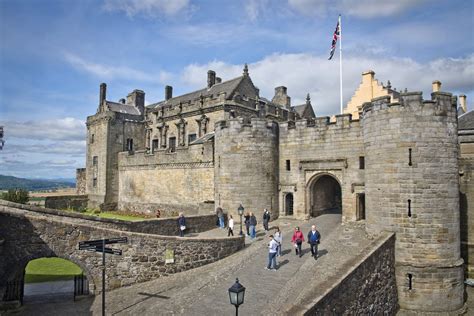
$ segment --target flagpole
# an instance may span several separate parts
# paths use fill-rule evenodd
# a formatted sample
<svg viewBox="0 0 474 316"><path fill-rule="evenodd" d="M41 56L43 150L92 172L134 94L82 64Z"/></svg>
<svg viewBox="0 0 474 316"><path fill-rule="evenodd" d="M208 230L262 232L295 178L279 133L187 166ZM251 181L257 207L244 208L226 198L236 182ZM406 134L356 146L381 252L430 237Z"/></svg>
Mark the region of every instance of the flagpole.
<svg viewBox="0 0 474 316"><path fill-rule="evenodd" d="M342 90L343 92L342 83L342 23L341 15L339 15L339 41L340 39L339 48L339 53L340 65L339 69L340 75L340 113L343 114L343 97Z"/></svg>

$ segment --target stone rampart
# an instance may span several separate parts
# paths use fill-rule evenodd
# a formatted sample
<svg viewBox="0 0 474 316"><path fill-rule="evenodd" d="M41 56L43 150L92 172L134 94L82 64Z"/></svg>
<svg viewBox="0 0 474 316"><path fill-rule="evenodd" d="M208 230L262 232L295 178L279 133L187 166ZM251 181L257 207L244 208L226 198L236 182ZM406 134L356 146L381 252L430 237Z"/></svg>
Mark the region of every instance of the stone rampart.
<svg viewBox="0 0 474 316"><path fill-rule="evenodd" d="M86 168L77 168L76 171L76 194L79 195L86 195Z"/></svg>
<svg viewBox="0 0 474 316"><path fill-rule="evenodd" d="M366 197L367 231L372 234L385 230L396 232L396 270L400 309L428 312L433 311L455 311L463 306L463 262L460 258L460 233L457 120L457 112L450 93L434 92L431 100L423 101L421 91L400 94L400 103L390 103L390 96L377 98L363 105L363 129L366 158L366 172L365 183Z"/></svg>
<svg viewBox="0 0 474 316"><path fill-rule="evenodd" d="M53 209L70 209L78 211L87 209L88 198L87 195L69 195L67 196L51 196L45 198L45 207Z"/></svg>
<svg viewBox="0 0 474 316"><path fill-rule="evenodd" d="M308 309L304 315L396 315L398 308L397 289L395 279L395 234L390 234L381 240L376 248L358 261L354 263L348 271L341 275L340 279L333 282L331 287L327 289L325 293L316 299L314 305Z"/></svg>
<svg viewBox="0 0 474 316"><path fill-rule="evenodd" d="M3 203L0 207L0 229L2 242L0 246L0 298L4 294L7 281L22 278L27 263L31 260L43 257L60 257L71 261L79 265L84 271L90 281L90 288L93 293L97 293L101 288L101 264L102 256L97 253L78 250L79 241L119 237L128 237L128 244L116 244L112 246L122 249L122 256L107 255L106 284L107 290L142 282L163 276L187 270L213 262L229 255L244 247L244 241L243 237L217 238L209 238L173 237L133 232L105 227L102 222L31 211L8 206ZM165 260L166 251L174 251L174 255L170 256L173 262L168 264Z"/></svg>
<svg viewBox="0 0 474 316"><path fill-rule="evenodd" d="M278 136L278 128L277 123L258 118L253 118L249 121L239 118L217 122L215 128L215 205L223 208L225 212L230 214L237 218L237 209L241 203L247 211L254 212L260 221L264 208L271 210L273 218L278 217Z"/></svg>

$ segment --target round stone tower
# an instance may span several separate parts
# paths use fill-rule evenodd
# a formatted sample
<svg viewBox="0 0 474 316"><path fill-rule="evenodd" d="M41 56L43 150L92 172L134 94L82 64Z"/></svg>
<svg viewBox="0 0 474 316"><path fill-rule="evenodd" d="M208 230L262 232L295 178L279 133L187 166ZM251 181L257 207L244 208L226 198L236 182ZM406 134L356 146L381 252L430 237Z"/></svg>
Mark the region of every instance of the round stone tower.
<svg viewBox="0 0 474 316"><path fill-rule="evenodd" d="M363 128L366 164L365 177L367 230L369 234L376 234L383 230L396 232L396 274L400 309L422 312L438 312L455 311L463 307L463 262L460 256L460 243L457 122L457 114L449 93L433 92L431 101L423 101L421 91L401 94L399 103L390 104L390 97L381 97L363 105Z"/></svg>
<svg viewBox="0 0 474 316"><path fill-rule="evenodd" d="M260 223L264 208L270 209L273 218L278 218L278 127L276 123L258 118L252 118L250 123L245 123L242 117L216 123L215 134L215 204L236 217L238 207L241 203L247 211L255 213Z"/></svg>

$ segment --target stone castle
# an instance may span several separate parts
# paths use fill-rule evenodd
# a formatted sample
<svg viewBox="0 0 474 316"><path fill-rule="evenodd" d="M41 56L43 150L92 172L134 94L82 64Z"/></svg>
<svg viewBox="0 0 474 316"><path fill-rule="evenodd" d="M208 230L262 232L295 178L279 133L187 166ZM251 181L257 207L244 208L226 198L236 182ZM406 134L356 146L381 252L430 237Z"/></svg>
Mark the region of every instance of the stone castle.
<svg viewBox="0 0 474 316"><path fill-rule="evenodd" d="M242 76L226 81L220 80L214 71L208 71L207 88L173 98L171 86L165 86L165 100L145 106L145 92L136 89L125 98L115 103L106 99L106 85L101 83L98 111L87 119L87 151L86 168L78 170L78 185L88 195L90 207L152 213L162 216L172 216L181 211L191 214L208 214L219 207L236 217L239 204L261 217L264 208L271 210L273 218L286 216L301 219L317 216L326 212L341 212L343 222L365 221L367 234L374 235L384 231L396 232L396 275L400 308L408 310L421 311L456 311L463 307L464 267L461 251L471 273L469 255L474 240L469 233L468 213L474 194L471 182L474 154L473 145L474 130L472 112L464 114L458 125L458 100L452 94L440 91L441 83L434 81L430 100L423 100L421 92L398 91L375 81L373 71L364 73L361 85L343 113L334 117L316 117L308 94L305 104L292 106L286 87L277 87L271 100L261 97L245 65ZM462 112L467 112L464 96L460 96Z"/></svg>

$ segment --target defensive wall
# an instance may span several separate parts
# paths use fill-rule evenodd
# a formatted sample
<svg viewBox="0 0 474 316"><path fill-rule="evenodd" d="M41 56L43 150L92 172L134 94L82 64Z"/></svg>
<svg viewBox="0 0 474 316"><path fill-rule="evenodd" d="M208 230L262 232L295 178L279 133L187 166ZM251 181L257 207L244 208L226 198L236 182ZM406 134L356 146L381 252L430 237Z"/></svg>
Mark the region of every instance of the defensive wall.
<svg viewBox="0 0 474 316"><path fill-rule="evenodd" d="M29 261L43 257L59 257L72 261L81 267L90 281L90 289L94 294L101 289L101 254L78 250L79 241L119 237L128 237L128 244L116 244L112 246L123 250L122 256L107 255L106 284L107 290L142 282L155 278L187 270L219 260L243 248L245 240L241 237L219 238L205 238L179 237L149 234L160 230L150 228L152 224L142 223L119 223L119 221L92 220L86 216L78 214L74 216L53 210L38 213L37 208L3 201L0 204L0 230L2 243L0 243L0 298L5 294L7 281L22 280L25 267ZM165 253L168 249L174 251L173 263L165 263ZM193 220L191 216L187 222L187 227L193 231ZM160 224L168 220L155 220ZM127 226L135 231L124 230ZM209 216L213 225L215 218ZM143 231L148 233L135 232Z"/></svg>
<svg viewBox="0 0 474 316"><path fill-rule="evenodd" d="M66 195L64 196L51 196L45 198L45 208L56 209L69 209L78 211L87 209L88 199L87 195Z"/></svg>
<svg viewBox="0 0 474 316"><path fill-rule="evenodd" d="M123 152L119 153L119 209L145 213L160 213L160 216L176 216L179 211L183 211L189 214L208 214L214 212L214 147L212 142L205 143L176 148L176 152L170 152L166 150L160 150L152 152L146 151L137 151L133 153Z"/></svg>
<svg viewBox="0 0 474 316"><path fill-rule="evenodd" d="M215 205L223 208L223 210L236 218L239 205L243 205L246 211L254 212L259 221L265 208L271 211L274 218L278 217L279 208L277 191L278 185L278 124L261 118L253 118L249 121L242 118L237 118L224 121L217 122L215 128L215 166L214 170L215 196Z"/></svg>
<svg viewBox="0 0 474 316"><path fill-rule="evenodd" d="M320 193L324 193L324 191L315 192L312 188L321 175L329 175L338 181L341 187L342 199L342 209L343 221L357 219L356 208L356 194L364 191L364 170L360 170L360 157L364 157L364 150L360 120L352 120L350 114L336 115L336 122L330 122L330 117L320 117L310 120L299 120L295 122L288 122L280 123L279 154L279 173L280 177L279 198L284 214L285 198L286 194L294 194L294 213L297 218L307 218L320 215L320 211L317 204L317 200L324 200L316 195Z"/></svg>
<svg viewBox="0 0 474 316"><path fill-rule="evenodd" d="M339 279L331 281L331 283L323 294L317 297L309 304L302 308L307 311L303 315L395 315L399 308L397 294L397 288L395 278L395 236L393 233L384 234L377 240L376 244L369 253L365 253L362 257L355 258L350 267L343 273Z"/></svg>
<svg viewBox="0 0 474 316"><path fill-rule="evenodd" d="M390 103L390 96L377 98L363 105L363 129L366 163L365 177L366 209L367 214L366 229L369 234L377 234L383 231L395 232L397 237L395 245L396 261L396 276L400 307L404 310L415 310L420 312L443 311L455 311L463 307L463 261L460 257L459 198L458 165L457 112L450 93L434 92L431 100L422 100L422 92L408 92L400 95L400 103Z"/></svg>

